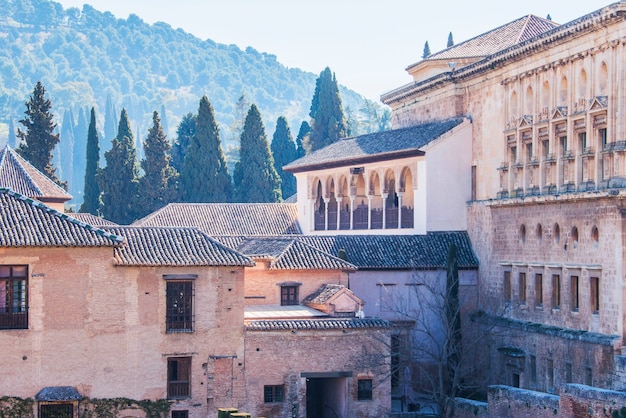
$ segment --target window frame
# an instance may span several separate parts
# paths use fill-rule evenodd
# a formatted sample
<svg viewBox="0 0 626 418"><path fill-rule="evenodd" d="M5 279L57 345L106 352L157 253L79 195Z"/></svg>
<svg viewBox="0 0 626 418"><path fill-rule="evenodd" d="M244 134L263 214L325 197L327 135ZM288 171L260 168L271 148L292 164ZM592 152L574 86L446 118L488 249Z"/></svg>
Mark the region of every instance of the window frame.
<svg viewBox="0 0 626 418"><path fill-rule="evenodd" d="M295 284L284 284L280 286L280 306L292 306L299 305L299 285Z"/></svg>
<svg viewBox="0 0 626 418"><path fill-rule="evenodd" d="M357 401L369 401L373 400L373 378L359 378L357 381Z"/></svg>
<svg viewBox="0 0 626 418"><path fill-rule="evenodd" d="M552 296L551 300L552 304L552 309L556 309L561 310L561 291L560 287L561 285L560 274L552 274Z"/></svg>
<svg viewBox="0 0 626 418"><path fill-rule="evenodd" d="M192 357L188 356L183 357L167 357L167 399L186 399L191 397L191 378L192 372L191 368L192 364Z"/></svg>
<svg viewBox="0 0 626 418"><path fill-rule="evenodd" d="M519 286L519 298L520 302L523 306L527 304L527 293L526 272L519 272L518 274Z"/></svg>
<svg viewBox="0 0 626 418"><path fill-rule="evenodd" d="M580 302L579 275L570 275L570 294L571 312L578 312L580 308Z"/></svg>
<svg viewBox="0 0 626 418"><path fill-rule="evenodd" d="M509 270L505 270L504 273L504 299L506 303L510 303L512 299L511 278L511 271Z"/></svg>
<svg viewBox="0 0 626 418"><path fill-rule="evenodd" d="M189 411L187 410L174 410L172 411L171 412L171 418L188 418L189 416Z"/></svg>
<svg viewBox="0 0 626 418"><path fill-rule="evenodd" d="M176 278L165 276L166 287L165 294L166 304L165 308L166 312L165 325L166 333L190 333L194 332L195 324L195 314L194 310L195 306L194 300L195 296L195 277L190 276L185 278L182 277ZM183 298L183 307L177 305L180 299L176 297L176 289L183 289L185 293L180 296Z"/></svg>
<svg viewBox="0 0 626 418"><path fill-rule="evenodd" d="M263 389L264 403L283 403L285 399L284 385L264 385Z"/></svg>
<svg viewBox="0 0 626 418"><path fill-rule="evenodd" d="M541 273L536 273L535 276L535 307L540 308L544 307L543 306L543 274Z"/></svg>
<svg viewBox="0 0 626 418"><path fill-rule="evenodd" d="M0 286L0 317L0 330L21 329L28 329L29 296L29 273L28 265L0 265L0 274L4 274L0 278L0 282L5 282L4 286ZM8 269L6 273L2 271ZM19 269L20 273L15 272Z"/></svg>

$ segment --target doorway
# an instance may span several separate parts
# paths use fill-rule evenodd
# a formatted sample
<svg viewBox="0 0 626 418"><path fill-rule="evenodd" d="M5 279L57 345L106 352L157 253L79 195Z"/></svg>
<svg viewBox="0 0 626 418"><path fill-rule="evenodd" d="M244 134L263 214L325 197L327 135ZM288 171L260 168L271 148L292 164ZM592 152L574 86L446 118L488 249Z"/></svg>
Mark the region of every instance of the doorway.
<svg viewBox="0 0 626 418"><path fill-rule="evenodd" d="M336 372L332 373L302 373L302 377L306 377L306 418L347 418L347 377L351 376L352 372Z"/></svg>

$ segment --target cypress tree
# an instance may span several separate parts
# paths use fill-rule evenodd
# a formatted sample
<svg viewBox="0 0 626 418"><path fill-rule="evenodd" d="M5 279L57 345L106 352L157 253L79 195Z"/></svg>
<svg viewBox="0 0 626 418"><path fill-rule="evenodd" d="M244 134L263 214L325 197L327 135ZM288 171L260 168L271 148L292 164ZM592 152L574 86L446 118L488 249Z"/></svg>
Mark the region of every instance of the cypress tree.
<svg viewBox="0 0 626 418"><path fill-rule="evenodd" d="M347 130L346 122L342 107L342 103L335 75L331 71L327 66L320 74L316 82L316 86L309 114L312 119L311 131L309 137L309 143L311 151L317 150L333 143L341 138L346 136Z"/></svg>
<svg viewBox="0 0 626 418"><path fill-rule="evenodd" d="M200 101L196 123L196 134L192 136L183 164L180 179L181 196L185 202L203 202L207 203L218 202L229 202L232 197L232 185L221 143L219 128L214 116L214 109L205 95Z"/></svg>
<svg viewBox="0 0 626 418"><path fill-rule="evenodd" d="M431 55L431 53L428 41L426 41L424 45L423 54L422 53L422 58L425 59L429 56Z"/></svg>
<svg viewBox="0 0 626 418"><path fill-rule="evenodd" d="M137 200L138 184L138 169L136 159L136 151L134 145L134 138L130 127L126 110L122 108L118 129L118 136L112 140L111 149L105 153L106 167L100 170L98 178L102 201L102 214L104 218L119 224L129 224L135 220L135 204Z"/></svg>
<svg viewBox="0 0 626 418"><path fill-rule="evenodd" d="M296 158L300 158L306 155L306 150L304 144L308 142L308 138L311 128L307 121L303 121L300 126L299 132L296 139Z"/></svg>
<svg viewBox="0 0 626 418"><path fill-rule="evenodd" d="M183 117L177 129L177 135L171 147L171 158L170 165L176 169L180 173L182 169L186 153L193 137L196 135L196 115L190 112Z"/></svg>
<svg viewBox="0 0 626 418"><path fill-rule="evenodd" d="M159 114L155 111L153 114L153 125L149 128L149 132L144 144L145 157L140 164L145 174L139 180L140 194L137 208L140 216L144 216L160 208L174 200L176 195L175 189L178 173L169 165L170 155L169 157L170 146L163 131L160 121Z"/></svg>
<svg viewBox="0 0 626 418"><path fill-rule="evenodd" d="M85 168L83 201L78 212L89 213L95 215L99 215L100 201L100 188L98 184L97 177L99 169L99 151L100 153L99 140L96 125L95 109L92 106L90 121L88 129L86 151L86 159Z"/></svg>
<svg viewBox="0 0 626 418"><path fill-rule="evenodd" d="M274 166L281 179L281 192L284 200L296 193L296 181L295 176L291 173L283 170L282 167L296 159L296 146L291 134L286 118L282 116L276 121L276 128L272 139L271 146L272 155L274 160Z"/></svg>
<svg viewBox="0 0 626 418"><path fill-rule="evenodd" d="M455 44L454 43L452 32L450 32L448 37L447 44L447 48L451 47Z"/></svg>
<svg viewBox="0 0 626 418"><path fill-rule="evenodd" d="M57 126L53 119L51 111L52 104L50 100L45 98L45 89L39 80L35 86L29 101L26 102L25 118L18 121L27 129L23 131L18 128L17 136L22 142L19 146L16 151L36 168L42 172L55 182L64 187L68 186L57 179L56 170L52 162L52 153L55 147L60 142L60 135L54 132Z"/></svg>
<svg viewBox="0 0 626 418"><path fill-rule="evenodd" d="M261 116L257 107L253 103L247 114L240 140L240 160L236 164L233 177L234 179L236 199L241 202L247 202L270 203L279 201L281 196L280 179L275 169Z"/></svg>

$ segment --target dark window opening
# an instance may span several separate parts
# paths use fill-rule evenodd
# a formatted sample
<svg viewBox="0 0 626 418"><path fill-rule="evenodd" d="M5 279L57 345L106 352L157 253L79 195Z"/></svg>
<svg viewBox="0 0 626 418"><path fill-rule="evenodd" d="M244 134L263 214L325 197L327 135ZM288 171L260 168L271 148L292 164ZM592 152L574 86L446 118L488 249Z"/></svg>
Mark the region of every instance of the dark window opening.
<svg viewBox="0 0 626 418"><path fill-rule="evenodd" d="M592 313L597 314L599 313L600 307L599 281L599 277L590 277L591 303L591 307Z"/></svg>
<svg viewBox="0 0 626 418"><path fill-rule="evenodd" d="M555 309L560 309L561 300L560 293L560 275L552 275L552 308Z"/></svg>
<svg viewBox="0 0 626 418"><path fill-rule="evenodd" d="M535 303L536 307L542 307L543 303L543 279L542 274L536 274L535 277Z"/></svg>
<svg viewBox="0 0 626 418"><path fill-rule="evenodd" d="M188 411L184 410L185 411L172 411L171 418L188 418Z"/></svg>
<svg viewBox="0 0 626 418"><path fill-rule="evenodd" d="M281 306L297 305L299 304L298 295L298 286L281 286Z"/></svg>
<svg viewBox="0 0 626 418"><path fill-rule="evenodd" d="M27 266L0 266L0 329L28 329L28 270Z"/></svg>
<svg viewBox="0 0 626 418"><path fill-rule="evenodd" d="M166 328L167 332L193 332L193 281L176 281L168 280L166 287Z"/></svg>
<svg viewBox="0 0 626 418"><path fill-rule="evenodd" d="M167 384L168 399L181 399L190 397L191 357L180 357L176 358L168 358Z"/></svg>
<svg viewBox="0 0 626 418"><path fill-rule="evenodd" d="M74 404L70 403L55 403L53 404L44 404L40 405L39 410L39 418L74 418Z"/></svg>
<svg viewBox="0 0 626 418"><path fill-rule="evenodd" d="M276 403L283 402L284 398L284 389L283 385L264 385L264 403Z"/></svg>
<svg viewBox="0 0 626 418"><path fill-rule="evenodd" d="M571 310L577 312L579 309L579 283L578 276L571 276Z"/></svg>
<svg viewBox="0 0 626 418"><path fill-rule="evenodd" d="M372 400L372 393L373 383L372 379L358 379L357 398L359 401L364 400Z"/></svg>
<svg viewBox="0 0 626 418"><path fill-rule="evenodd" d="M524 273L519 273L519 295L520 301L522 304L526 304L526 274Z"/></svg>
<svg viewBox="0 0 626 418"><path fill-rule="evenodd" d="M511 272L509 271L505 271L504 274L504 295L506 303L511 301Z"/></svg>

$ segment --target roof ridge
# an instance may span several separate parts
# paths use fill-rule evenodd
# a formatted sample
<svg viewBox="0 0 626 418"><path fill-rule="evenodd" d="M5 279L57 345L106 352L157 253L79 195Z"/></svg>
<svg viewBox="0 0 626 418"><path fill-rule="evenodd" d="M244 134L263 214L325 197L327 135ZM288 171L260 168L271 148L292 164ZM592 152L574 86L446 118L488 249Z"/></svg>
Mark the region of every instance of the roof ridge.
<svg viewBox="0 0 626 418"><path fill-rule="evenodd" d="M44 193L43 192L37 183L26 169L22 163L25 163L36 169L32 164L22 157L7 144L5 148L8 152L12 159L16 161L16 164L21 173L23 173L40 195Z"/></svg>
<svg viewBox="0 0 626 418"><path fill-rule="evenodd" d="M46 211L48 213L59 218L82 227L97 234L105 237L115 242L120 243L124 242L124 238L109 232L76 219L49 206L32 198L25 196L6 187L0 187L0 192L9 195L30 205Z"/></svg>

